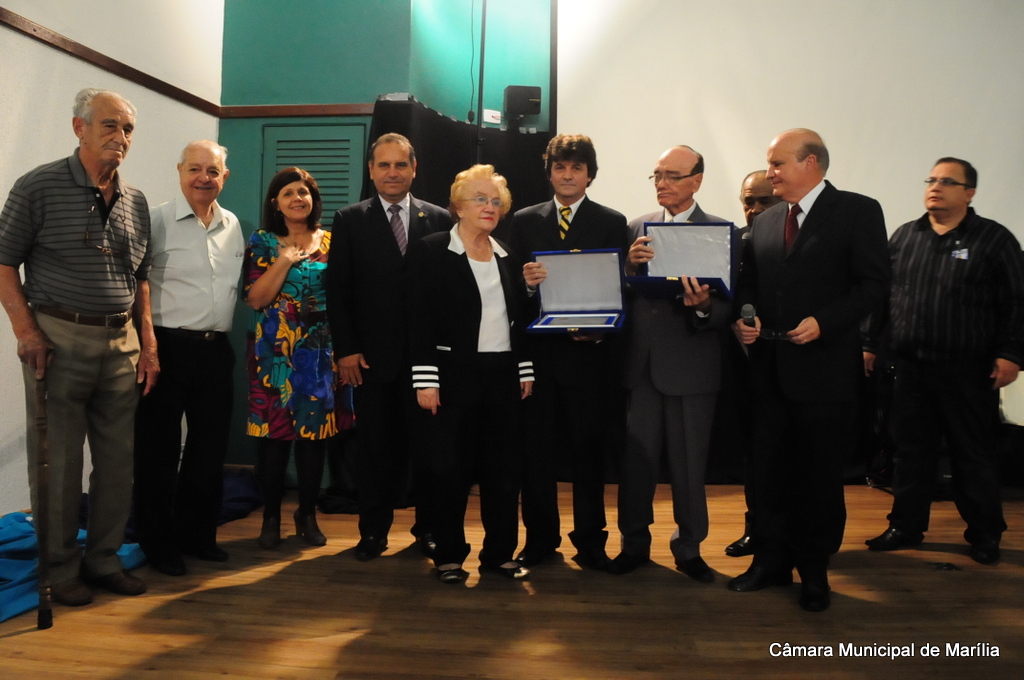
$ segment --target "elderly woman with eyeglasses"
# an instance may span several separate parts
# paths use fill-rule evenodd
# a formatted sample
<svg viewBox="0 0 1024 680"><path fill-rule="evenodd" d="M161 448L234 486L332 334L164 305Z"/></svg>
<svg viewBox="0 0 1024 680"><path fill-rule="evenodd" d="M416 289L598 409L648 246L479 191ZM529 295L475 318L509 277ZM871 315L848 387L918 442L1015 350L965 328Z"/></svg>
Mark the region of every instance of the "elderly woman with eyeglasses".
<svg viewBox="0 0 1024 680"><path fill-rule="evenodd" d="M433 558L441 582L462 583L468 575L462 566L471 549L465 538L464 522L469 490L474 480L479 483L481 516L485 536L479 556L481 571L493 571L515 580L527 579L530 573L512 559L518 540L519 453L519 402L532 393L533 365L522 355L523 325L520 315L527 289L508 249L489 235L512 205L505 179L490 165L477 165L458 174L450 192L450 210L457 223L450 232L435 233L409 245L407 279L410 304L410 344L413 386L422 417L423 450L428 457L436 550Z"/></svg>

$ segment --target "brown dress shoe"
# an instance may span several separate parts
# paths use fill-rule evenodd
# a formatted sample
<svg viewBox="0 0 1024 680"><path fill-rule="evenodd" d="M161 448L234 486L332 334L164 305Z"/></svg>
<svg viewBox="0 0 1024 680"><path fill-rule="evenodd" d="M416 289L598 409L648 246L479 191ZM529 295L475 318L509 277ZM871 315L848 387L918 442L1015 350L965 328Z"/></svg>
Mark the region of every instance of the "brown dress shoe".
<svg viewBox="0 0 1024 680"><path fill-rule="evenodd" d="M122 570L101 576L88 579L89 583L95 586L116 594L130 596L140 595L146 592L147 588L145 582L122 569Z"/></svg>
<svg viewBox="0 0 1024 680"><path fill-rule="evenodd" d="M93 594L85 584L80 577L76 577L51 586L51 596L53 601L68 606L81 606L89 604L93 601Z"/></svg>

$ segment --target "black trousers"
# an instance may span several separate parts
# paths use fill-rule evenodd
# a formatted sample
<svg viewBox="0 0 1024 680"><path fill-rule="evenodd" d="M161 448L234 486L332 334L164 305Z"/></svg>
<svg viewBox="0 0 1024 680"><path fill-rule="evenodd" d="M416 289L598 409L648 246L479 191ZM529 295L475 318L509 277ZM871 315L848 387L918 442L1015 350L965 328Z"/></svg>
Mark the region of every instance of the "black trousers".
<svg viewBox="0 0 1024 680"><path fill-rule="evenodd" d="M482 565L497 566L512 560L518 540L518 500L520 487L521 447L519 413L520 402L518 366L510 353L478 353L467 358L469 364L455 386L445 388L445 378L442 370L441 404L435 416L421 408L419 416L423 421L424 445L429 457L429 484L434 535L437 546L434 558L435 565L461 564L469 553L464 527L469 490L475 480L479 483L481 522L486 535L479 556Z"/></svg>
<svg viewBox="0 0 1024 680"><path fill-rule="evenodd" d="M229 339L223 332L208 340L198 334L157 327L156 334L161 372L158 382L148 395L140 399L136 414L134 457L134 493L138 541L147 555L176 549L181 545L208 547L214 545L222 498L223 470L229 435L233 394L232 372L235 358ZM183 413L187 424L186 444L181 448L181 422Z"/></svg>
<svg viewBox="0 0 1024 680"><path fill-rule="evenodd" d="M523 404L525 441L523 453L522 516L526 531L526 548L543 554L558 548L561 542L557 482L562 461L568 463L573 495L573 530L568 536L579 552L603 551L607 538L604 498L605 449L615 415L610 407L622 405L614 399L617 385L600 387L560 380L553 371L544 371L543 365L537 364L537 378L531 398Z"/></svg>
<svg viewBox="0 0 1024 680"><path fill-rule="evenodd" d="M416 489L425 474L417 456L411 456L409 435L415 407L414 396L410 387L410 376L404 374L394 381L384 382L369 379L353 390L354 406L357 422L353 453L353 467L359 512L359 529L361 537L387 537L394 519L394 508L411 495L416 504L416 523L412 531L417 536L430 532L429 508L425 495Z"/></svg>
<svg viewBox="0 0 1024 680"><path fill-rule="evenodd" d="M890 525L908 532L921 533L927 531L942 439L946 440L951 461L953 496L957 509L968 526L964 536L969 543L998 542L1006 527L1001 506L998 452L996 448L999 392L992 388L991 363L987 361L966 360L934 364L897 358L891 415L892 432L897 448L893 481L894 503L889 517Z"/></svg>
<svg viewBox="0 0 1024 680"><path fill-rule="evenodd" d="M802 571L819 572L827 567L829 557L840 549L845 528L846 512L843 483L844 464L851 452L855 411L853 402L794 401L786 397L775 382L759 384L754 394L752 450L752 490L755 504L753 534L758 546L755 559L773 569L790 569L795 566Z"/></svg>

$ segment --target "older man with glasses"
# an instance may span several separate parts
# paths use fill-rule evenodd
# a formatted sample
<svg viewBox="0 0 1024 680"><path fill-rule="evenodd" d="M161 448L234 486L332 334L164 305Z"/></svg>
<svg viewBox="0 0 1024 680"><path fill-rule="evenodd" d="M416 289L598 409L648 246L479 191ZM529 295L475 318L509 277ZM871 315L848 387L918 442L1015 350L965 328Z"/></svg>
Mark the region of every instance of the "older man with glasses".
<svg viewBox="0 0 1024 680"><path fill-rule="evenodd" d="M667 459L673 498L673 515L677 528L669 544L679 570L698 582L713 582L714 574L700 555L700 546L708 532L708 516L704 484L712 420L720 379L720 344L717 329L724 327L730 314L729 304L692 278L683 276L679 289L670 297L640 293L634 296L627 319L629 324L623 383L629 391L627 415L627 446L621 465L617 520L622 537L622 552L609 564L610 573L625 574L649 561L654 498L663 448ZM693 198L703 180L704 158L689 146L676 146L662 153L651 176L661 209L629 222L633 242L627 257L626 273L637 273L653 259L658 244L643 233L645 222L726 222L723 218L705 213Z"/></svg>
<svg viewBox="0 0 1024 680"><path fill-rule="evenodd" d="M60 426L49 428L51 531L47 541L53 600L71 606L89 604L93 596L85 581L120 595L139 595L147 590L143 581L125 571L118 557L131 504L134 416L141 382L144 395L154 386L159 370L147 278L152 256L149 248L150 216L144 195L121 178L118 169L130 149L137 109L117 92L87 89L76 95L71 124L80 144L71 156L39 167L17 180L0 215L0 299L10 318L26 387L28 459L34 509L38 507L38 486L35 478L37 446L35 390L44 379L48 420ZM84 553L76 544L86 436L89 442L93 468L90 478L88 531ZM24 283L17 269L24 264Z"/></svg>

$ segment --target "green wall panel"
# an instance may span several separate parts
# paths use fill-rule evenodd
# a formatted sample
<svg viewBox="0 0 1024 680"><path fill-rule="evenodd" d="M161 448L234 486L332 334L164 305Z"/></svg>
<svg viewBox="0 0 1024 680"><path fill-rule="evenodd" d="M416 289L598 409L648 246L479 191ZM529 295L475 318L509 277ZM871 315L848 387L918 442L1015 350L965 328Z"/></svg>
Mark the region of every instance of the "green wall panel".
<svg viewBox="0 0 1024 680"><path fill-rule="evenodd" d="M410 0L225 0L225 17L222 82L222 105L254 105L373 102L379 93L409 91Z"/></svg>
<svg viewBox="0 0 1024 680"><path fill-rule="evenodd" d="M467 120L467 111L477 109L476 98L479 77L482 0L412 0L410 92L426 105L458 120ZM489 0L487 4L487 26L485 48L484 108L503 111L504 88L509 85L541 86L542 107L540 115L527 117L523 124L545 131L549 129L549 109L551 70L551 0Z"/></svg>
<svg viewBox="0 0 1024 680"><path fill-rule="evenodd" d="M426 105L462 121L471 108L475 113L479 72L481 0L225 0L222 105L254 105L373 102L380 93L409 92ZM524 124L548 130L551 84L551 0L488 0L485 71L485 108L502 110L504 88L508 85L526 85L542 87L542 113L527 119Z"/></svg>

